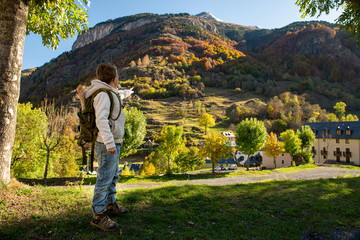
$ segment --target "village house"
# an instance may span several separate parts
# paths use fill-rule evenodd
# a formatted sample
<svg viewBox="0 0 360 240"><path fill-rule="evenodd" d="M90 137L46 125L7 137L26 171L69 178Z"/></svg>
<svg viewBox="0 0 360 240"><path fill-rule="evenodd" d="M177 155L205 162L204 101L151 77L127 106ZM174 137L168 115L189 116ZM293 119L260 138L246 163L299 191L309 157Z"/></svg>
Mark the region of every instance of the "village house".
<svg viewBox="0 0 360 240"><path fill-rule="evenodd" d="M290 154L288 153L282 153L277 157L276 158L276 168L289 167L292 165L292 159ZM268 156L264 151L262 157L262 166L268 168L266 169L270 169L275 168L274 160L273 157Z"/></svg>
<svg viewBox="0 0 360 240"><path fill-rule="evenodd" d="M147 140L144 144L144 149L150 149L154 147L154 142L150 140Z"/></svg>
<svg viewBox="0 0 360 240"><path fill-rule="evenodd" d="M355 121L353 122L326 122L310 123L304 124L311 127L311 128L315 134L316 139L312 147L313 159L315 164L330 163L340 163L360 165L360 121Z"/></svg>
<svg viewBox="0 0 360 240"><path fill-rule="evenodd" d="M229 146L232 147L236 147L235 139L235 135L231 132L222 132L221 134L227 137Z"/></svg>

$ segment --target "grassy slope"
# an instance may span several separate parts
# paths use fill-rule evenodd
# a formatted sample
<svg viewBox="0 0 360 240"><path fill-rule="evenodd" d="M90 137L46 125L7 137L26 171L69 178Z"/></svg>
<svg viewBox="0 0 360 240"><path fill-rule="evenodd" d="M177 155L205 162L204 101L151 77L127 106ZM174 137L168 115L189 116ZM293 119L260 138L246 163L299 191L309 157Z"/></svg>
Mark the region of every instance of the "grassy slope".
<svg viewBox="0 0 360 240"><path fill-rule="evenodd" d="M157 188L128 190L117 193L117 198L130 209L130 214L115 219L119 224L121 229L110 233L105 233L93 228L89 224L91 213L90 209L92 192L76 187L67 187L62 189L45 187L25 187L18 184L14 186L1 189L0 212L0 228L2 239L120 239L197 239L299 239L303 236L328 236L337 229L355 229L360 227L359 210L358 205L360 198L360 177L307 181L277 181L251 184L227 186L166 186Z"/></svg>
<svg viewBox="0 0 360 240"><path fill-rule="evenodd" d="M172 98L148 100L142 100L140 103L136 103L135 106L142 110L148 121L148 136L155 134L159 134L163 124L176 124L184 126L184 133L188 132L192 133L191 127L201 128L201 132L197 132L198 134L197 139L202 138L203 129L199 126L198 119L201 114L198 114L195 105L196 100L185 100L173 97ZM267 101L260 96L247 92L238 93L233 90L228 89L206 88L204 92L206 96L200 99L203 108L205 108L207 113L211 114L219 118L216 123L218 124L212 129L216 131L221 131L228 130L227 126L223 126L220 119L223 118L225 113L224 111L233 104L243 105L247 101L251 99L258 99L261 101ZM186 116L184 119L178 114L183 105L187 111ZM131 106L135 104L130 104Z"/></svg>

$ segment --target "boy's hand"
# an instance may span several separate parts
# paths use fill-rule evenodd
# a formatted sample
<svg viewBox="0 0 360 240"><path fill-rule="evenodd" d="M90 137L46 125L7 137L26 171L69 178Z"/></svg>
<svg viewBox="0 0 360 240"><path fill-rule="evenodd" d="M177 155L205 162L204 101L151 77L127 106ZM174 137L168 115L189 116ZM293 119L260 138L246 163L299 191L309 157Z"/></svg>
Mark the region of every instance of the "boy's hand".
<svg viewBox="0 0 360 240"><path fill-rule="evenodd" d="M107 152L110 154L115 155L116 153L116 148L115 147L113 148L107 149Z"/></svg>

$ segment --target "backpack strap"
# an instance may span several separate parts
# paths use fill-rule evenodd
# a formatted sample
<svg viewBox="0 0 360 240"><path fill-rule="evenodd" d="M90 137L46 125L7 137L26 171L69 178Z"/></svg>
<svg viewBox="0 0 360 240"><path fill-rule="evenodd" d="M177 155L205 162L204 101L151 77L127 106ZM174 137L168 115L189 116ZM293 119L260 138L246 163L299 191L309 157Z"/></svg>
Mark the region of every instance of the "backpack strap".
<svg viewBox="0 0 360 240"><path fill-rule="evenodd" d="M110 99L110 111L108 119L115 121L120 117L122 110L123 107L119 94L114 91L110 89L104 88L103 88L96 90L91 96L91 104L93 105L94 98L95 98L98 93L102 92L106 92L108 95ZM112 118L113 104L113 95L110 93L114 93L117 97L120 105L120 109L118 114L116 118Z"/></svg>

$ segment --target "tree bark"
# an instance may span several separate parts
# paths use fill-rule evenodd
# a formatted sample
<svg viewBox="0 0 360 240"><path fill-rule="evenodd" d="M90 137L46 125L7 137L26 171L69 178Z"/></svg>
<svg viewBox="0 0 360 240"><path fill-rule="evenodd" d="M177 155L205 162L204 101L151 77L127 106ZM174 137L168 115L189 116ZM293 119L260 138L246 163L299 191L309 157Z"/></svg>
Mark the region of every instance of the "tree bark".
<svg viewBox="0 0 360 240"><path fill-rule="evenodd" d="M249 170L250 166L250 153L247 158L247 172Z"/></svg>
<svg viewBox="0 0 360 240"><path fill-rule="evenodd" d="M20 83L22 64L23 53L27 19L29 0L1 0L0 3L0 154L0 180L6 184L10 182L10 166L15 134L17 107L20 89Z"/></svg>
<svg viewBox="0 0 360 240"><path fill-rule="evenodd" d="M47 151L46 160L45 171L44 175L44 179L47 179L48 169L49 164L50 152L51 151L48 147Z"/></svg>
<svg viewBox="0 0 360 240"><path fill-rule="evenodd" d="M276 165L276 158L273 158L275 169L277 168Z"/></svg>

